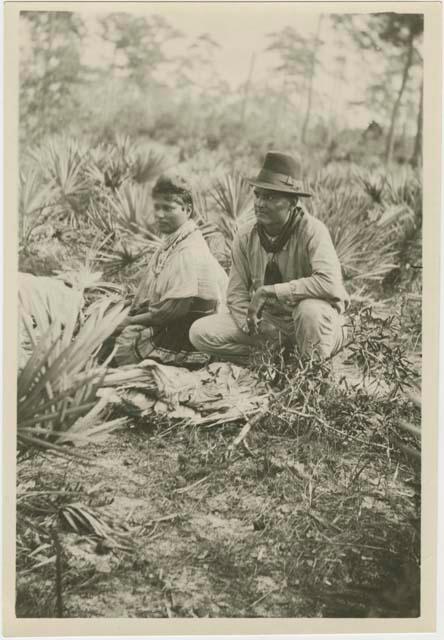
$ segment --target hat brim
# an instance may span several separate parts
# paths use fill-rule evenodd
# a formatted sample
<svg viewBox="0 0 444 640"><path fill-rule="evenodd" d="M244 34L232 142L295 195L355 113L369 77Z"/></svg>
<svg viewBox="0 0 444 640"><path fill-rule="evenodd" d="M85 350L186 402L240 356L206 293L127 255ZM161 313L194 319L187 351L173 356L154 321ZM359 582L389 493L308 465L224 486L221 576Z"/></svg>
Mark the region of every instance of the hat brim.
<svg viewBox="0 0 444 640"><path fill-rule="evenodd" d="M254 179L244 178L249 185L268 190L295 195L302 197L312 197L311 193L300 191L290 187L286 187L283 185L276 185L272 183L266 182L261 182Z"/></svg>

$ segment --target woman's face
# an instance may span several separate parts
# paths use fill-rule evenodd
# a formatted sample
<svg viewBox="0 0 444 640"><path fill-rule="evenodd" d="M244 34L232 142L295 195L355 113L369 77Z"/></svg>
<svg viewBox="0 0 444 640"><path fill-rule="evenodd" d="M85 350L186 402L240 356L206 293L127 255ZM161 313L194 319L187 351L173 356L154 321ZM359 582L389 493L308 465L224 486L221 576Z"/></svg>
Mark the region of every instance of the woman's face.
<svg viewBox="0 0 444 640"><path fill-rule="evenodd" d="M163 195L159 194L154 197L154 208L155 216L160 232L165 234L169 234L173 233L188 220L191 214L191 206L185 204L176 196Z"/></svg>

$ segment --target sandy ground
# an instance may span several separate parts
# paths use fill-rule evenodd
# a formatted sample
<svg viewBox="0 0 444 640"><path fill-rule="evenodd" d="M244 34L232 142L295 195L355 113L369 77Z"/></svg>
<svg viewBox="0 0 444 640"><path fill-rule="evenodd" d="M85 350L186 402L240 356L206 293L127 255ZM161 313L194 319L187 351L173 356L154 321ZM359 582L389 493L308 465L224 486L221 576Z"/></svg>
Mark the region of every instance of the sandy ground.
<svg viewBox="0 0 444 640"><path fill-rule="evenodd" d="M224 458L228 447L241 428L238 424L209 428L175 427L158 425L126 429L112 435L102 444L88 447L87 451L98 464L86 464L41 453L19 464L19 493L74 487L82 492L64 500L88 505L117 531L126 527L126 539L132 543L130 551L111 547L93 536L66 531L61 533L64 617L289 617L330 615L328 603L340 586L353 585L355 592L346 597L346 614L338 609L338 615L386 615L387 602L375 595L375 562L384 565L392 531L377 531L367 550L361 539L343 543L348 533L326 516L321 502L329 491L344 490L344 500L354 500L363 514L388 507L373 497L376 480L366 471L359 477L360 491L346 496L347 474L353 474L357 461L344 455L338 470L335 455L326 453L319 443L304 444L296 438L257 430L248 435L248 447L241 446L228 461ZM17 609L18 616L54 616L56 593L54 561L26 573L18 562ZM393 489L410 491L399 473L393 481ZM403 565L396 548L391 555ZM382 490L390 499L390 486ZM321 573L315 568L322 557Z"/></svg>

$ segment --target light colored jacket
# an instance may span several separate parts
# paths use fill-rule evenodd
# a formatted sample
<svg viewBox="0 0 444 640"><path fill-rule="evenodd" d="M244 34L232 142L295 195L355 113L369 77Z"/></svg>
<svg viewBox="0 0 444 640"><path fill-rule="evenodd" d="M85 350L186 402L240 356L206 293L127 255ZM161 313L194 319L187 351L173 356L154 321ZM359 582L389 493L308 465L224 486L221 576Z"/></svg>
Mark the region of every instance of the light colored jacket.
<svg viewBox="0 0 444 640"><path fill-rule="evenodd" d="M293 234L285 246L275 258L284 279L282 283L274 285L277 301L266 305L266 310L271 316L284 317L291 317L292 310L302 299L315 298L326 300L341 313L345 310L349 299L343 285L340 264L328 230L320 220L304 212ZM269 257L261 245L258 234L254 228L254 219L241 227L233 243L232 256L232 265L228 285L227 302L230 312L239 328L244 329L248 307L254 291L263 285L265 270Z"/></svg>

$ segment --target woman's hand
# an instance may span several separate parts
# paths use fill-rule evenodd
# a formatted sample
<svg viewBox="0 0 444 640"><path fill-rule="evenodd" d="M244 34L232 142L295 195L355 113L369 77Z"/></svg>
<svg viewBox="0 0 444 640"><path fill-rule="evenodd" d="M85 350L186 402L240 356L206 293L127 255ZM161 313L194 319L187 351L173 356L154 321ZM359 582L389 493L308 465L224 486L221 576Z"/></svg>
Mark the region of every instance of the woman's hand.
<svg viewBox="0 0 444 640"><path fill-rule="evenodd" d="M127 317L117 326L113 333L116 334L120 334L124 329L132 324L131 322L131 318L129 317Z"/></svg>
<svg viewBox="0 0 444 640"><path fill-rule="evenodd" d="M151 322L152 316L151 312L147 312L145 313L138 313L134 315L130 315L125 321L127 323L126 327L127 326L138 324L139 325L150 326Z"/></svg>

